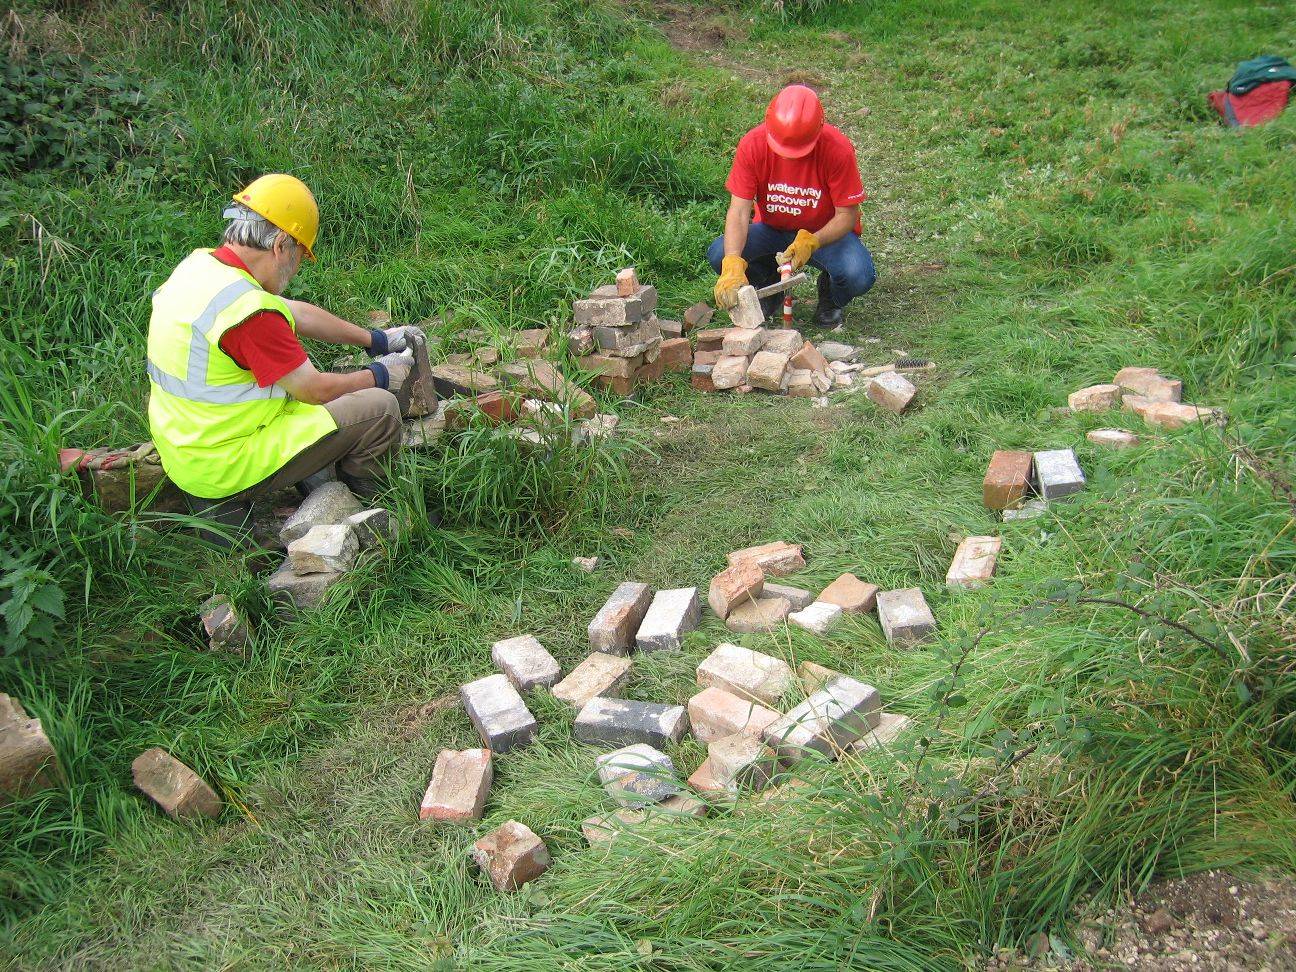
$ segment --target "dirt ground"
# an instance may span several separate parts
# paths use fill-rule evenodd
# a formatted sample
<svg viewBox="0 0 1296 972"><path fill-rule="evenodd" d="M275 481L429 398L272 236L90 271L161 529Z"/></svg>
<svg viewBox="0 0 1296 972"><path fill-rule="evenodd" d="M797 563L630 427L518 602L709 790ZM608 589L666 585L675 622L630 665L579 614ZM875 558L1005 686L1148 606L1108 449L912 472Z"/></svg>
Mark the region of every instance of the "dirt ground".
<svg viewBox="0 0 1296 972"><path fill-rule="evenodd" d="M1245 879L1220 871L1209 871L1186 878L1158 882L1127 906L1089 917L1080 924L1078 934L1086 954L1082 956L1064 954L1041 933L1026 954L1005 949L989 961L986 970L1056 969L1071 972L1094 972L1105 969L1137 969L1152 972L1180 972L1184 970L1253 970L1257 972L1296 970L1296 878L1274 875Z"/></svg>

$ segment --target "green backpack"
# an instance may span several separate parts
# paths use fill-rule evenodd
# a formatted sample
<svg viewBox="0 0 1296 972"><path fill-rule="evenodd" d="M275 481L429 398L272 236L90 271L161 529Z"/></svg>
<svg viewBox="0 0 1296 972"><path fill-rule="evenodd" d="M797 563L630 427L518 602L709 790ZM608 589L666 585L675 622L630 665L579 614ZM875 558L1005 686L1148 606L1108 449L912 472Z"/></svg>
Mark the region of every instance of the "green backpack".
<svg viewBox="0 0 1296 972"><path fill-rule="evenodd" d="M1283 58L1275 55L1266 55L1241 62L1227 86L1227 91L1231 94L1237 96L1245 95L1261 84L1273 81L1283 80L1296 81L1296 68Z"/></svg>

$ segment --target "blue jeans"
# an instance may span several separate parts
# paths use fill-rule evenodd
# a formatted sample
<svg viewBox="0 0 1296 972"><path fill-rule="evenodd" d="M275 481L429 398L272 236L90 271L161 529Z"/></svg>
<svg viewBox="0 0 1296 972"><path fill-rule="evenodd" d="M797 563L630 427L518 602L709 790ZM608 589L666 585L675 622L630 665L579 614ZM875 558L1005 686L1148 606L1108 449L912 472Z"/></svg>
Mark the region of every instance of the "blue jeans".
<svg viewBox="0 0 1296 972"><path fill-rule="evenodd" d="M857 233L851 232L835 242L817 249L809 262L827 275L829 282L828 297L836 307L844 307L850 300L867 292L875 283L876 275L871 255ZM780 277L774 255L783 250L795 239L796 232L773 229L765 224L752 222L742 254L747 261L749 282L758 288L777 281ZM711 244L707 257L715 271L720 273L724 251L724 239L720 236Z"/></svg>

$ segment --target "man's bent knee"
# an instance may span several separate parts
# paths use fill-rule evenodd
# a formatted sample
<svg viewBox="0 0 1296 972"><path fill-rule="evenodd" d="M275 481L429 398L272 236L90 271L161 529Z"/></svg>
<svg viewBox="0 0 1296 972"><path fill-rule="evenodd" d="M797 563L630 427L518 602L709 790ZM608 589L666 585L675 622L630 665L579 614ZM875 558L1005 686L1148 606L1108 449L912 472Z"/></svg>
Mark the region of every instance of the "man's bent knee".
<svg viewBox="0 0 1296 972"><path fill-rule="evenodd" d="M401 419L399 405L395 396L390 391L376 387L358 390L338 397L324 406L329 411L340 429L349 426L361 423L390 421L399 427Z"/></svg>

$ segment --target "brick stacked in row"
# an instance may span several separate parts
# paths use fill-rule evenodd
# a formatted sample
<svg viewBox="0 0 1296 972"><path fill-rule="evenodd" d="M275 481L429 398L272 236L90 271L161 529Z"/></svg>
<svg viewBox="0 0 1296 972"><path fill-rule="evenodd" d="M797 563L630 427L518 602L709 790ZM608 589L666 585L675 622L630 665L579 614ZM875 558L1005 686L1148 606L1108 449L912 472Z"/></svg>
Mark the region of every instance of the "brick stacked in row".
<svg viewBox="0 0 1296 972"><path fill-rule="evenodd" d="M1089 386L1078 390L1068 397L1068 407L1073 412L1102 412L1120 407L1137 415L1150 425L1173 430L1189 424L1207 420L1220 421L1223 417L1219 409L1182 403L1182 381L1161 375L1158 369L1150 367L1126 367L1117 372L1112 383ZM1138 444L1138 437L1119 429L1103 429L1089 434L1090 442L1124 449Z"/></svg>

